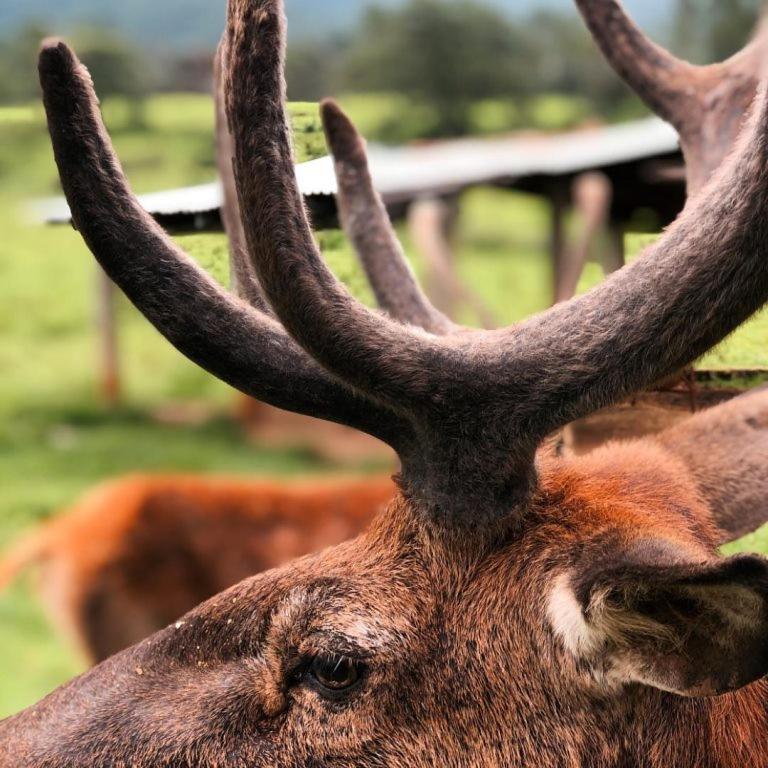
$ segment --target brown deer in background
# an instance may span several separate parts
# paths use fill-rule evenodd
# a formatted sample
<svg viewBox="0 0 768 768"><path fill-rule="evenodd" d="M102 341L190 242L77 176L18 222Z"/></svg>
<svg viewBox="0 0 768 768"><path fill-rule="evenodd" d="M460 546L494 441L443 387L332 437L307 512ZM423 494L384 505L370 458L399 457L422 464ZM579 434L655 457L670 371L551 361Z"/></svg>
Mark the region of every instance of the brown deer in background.
<svg viewBox="0 0 768 768"><path fill-rule="evenodd" d="M764 766L768 755L768 687L758 680L768 671L768 564L758 556L718 557L718 528L762 509L767 485L762 463L742 465L745 432L762 452L766 441L765 394L755 394L711 416L705 434L721 446L722 462L712 467L690 448L702 434L616 446L571 461L536 452L546 436L572 419L624 397L682 367L729 333L768 299L768 95L763 87L737 152L655 246L596 290L512 328L490 332L428 330L365 310L334 280L314 247L295 182L283 105L283 7L277 0L232 0L223 50L238 192L245 227L248 261L280 322L224 292L176 247L134 201L112 152L87 75L65 45L49 43L41 55L41 75L56 157L76 222L99 261L153 323L185 354L239 388L270 403L362 428L394 446L402 460L399 495L365 534L353 542L244 582L138 646L110 660L21 715L0 724L0 766L354 766L628 766ZM324 107L335 142L363 151L355 132L333 105ZM718 476L740 490L738 505L724 492Z"/></svg>
<svg viewBox="0 0 768 768"><path fill-rule="evenodd" d="M0 565L0 589L8 585L23 569L38 565L40 591L53 618L75 639L89 661L97 663L153 634L214 595L251 576L307 554L335 545L360 534L395 495L395 485L389 477L376 477L275 481L177 475L134 476L112 481L90 491L75 506L16 546Z"/></svg>

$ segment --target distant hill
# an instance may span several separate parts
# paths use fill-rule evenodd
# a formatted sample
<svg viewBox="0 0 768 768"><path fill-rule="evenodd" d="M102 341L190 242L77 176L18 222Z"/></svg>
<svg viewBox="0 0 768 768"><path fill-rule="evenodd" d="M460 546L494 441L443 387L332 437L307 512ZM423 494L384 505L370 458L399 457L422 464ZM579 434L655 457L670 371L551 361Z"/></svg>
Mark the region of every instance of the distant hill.
<svg viewBox="0 0 768 768"><path fill-rule="evenodd" d="M27 21L38 20L49 26L52 33L64 33L73 26L85 23L97 23L115 27L140 44L153 47L196 48L214 46L222 28L225 4L224 0L69 0L24 0L24 2L0 2L0 30L10 30ZM352 28L367 5L372 3L368 0L286 0L293 39L311 36L325 36ZM670 15L671 0L626 0L626 4L639 22L653 29L659 28ZM488 0L506 12L519 16L543 8L573 11L573 0ZM376 0L376 5L398 5L402 0Z"/></svg>

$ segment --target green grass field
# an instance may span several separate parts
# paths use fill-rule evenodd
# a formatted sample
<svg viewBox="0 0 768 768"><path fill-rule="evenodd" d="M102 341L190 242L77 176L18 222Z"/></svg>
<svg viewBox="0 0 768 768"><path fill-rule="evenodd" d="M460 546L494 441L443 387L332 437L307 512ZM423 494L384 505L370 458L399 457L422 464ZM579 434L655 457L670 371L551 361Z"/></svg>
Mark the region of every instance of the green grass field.
<svg viewBox="0 0 768 768"><path fill-rule="evenodd" d="M119 309L125 390L124 406L111 412L99 402L96 385L97 340L92 320L95 266L79 236L68 227L43 228L26 223L24 203L31 197L57 193L56 175L38 107L19 107L0 111L0 436L0 551L6 550L19 535L55 514L90 486L106 478L137 470L215 472L284 476L335 469L331 465L303 452L274 452L267 447L247 444L228 416L234 394L183 359L124 301ZM462 274L486 299L502 323L518 320L547 306L550 281L547 252L547 210L535 200L502 191L479 190L467 196L463 210L460 253ZM178 95L153 99L148 106L146 130L126 130L122 105L108 103L106 111L124 165L137 191L149 191L210 180L214 174L211 107L204 97ZM0 718L28 705L80 670L83 664L72 647L47 623L28 580L0 596ZM767 320L764 316L711 359L718 364L747 368L768 360L763 354ZM214 405L221 416L201 427L164 427L152 418L153 409L168 403L201 401ZM344 238L330 231L319 236L330 265L365 301L371 298ZM221 280L226 281L226 244L223 235L207 234L179 238L180 244ZM297 109L297 142L309 154L317 151L317 114L306 104ZM746 546L768 551L766 537L751 538ZM585 285L599 278L599 269L591 266ZM374 109L359 99L352 112Z"/></svg>

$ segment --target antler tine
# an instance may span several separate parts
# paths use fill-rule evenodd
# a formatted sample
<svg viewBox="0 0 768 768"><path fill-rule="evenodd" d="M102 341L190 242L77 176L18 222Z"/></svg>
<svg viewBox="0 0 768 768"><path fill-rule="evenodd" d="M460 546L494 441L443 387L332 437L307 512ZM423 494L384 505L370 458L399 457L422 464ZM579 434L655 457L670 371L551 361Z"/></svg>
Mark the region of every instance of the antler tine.
<svg viewBox="0 0 768 768"><path fill-rule="evenodd" d="M420 287L408 263L380 196L375 191L368 167L363 141L348 118L334 102L328 101L321 104L321 114L328 141L335 158L335 169L339 189L338 200L342 224L359 256L380 307L401 322L415 325L436 334L443 334L455 329L450 320L432 306ZM232 165L234 153L223 97L222 69L223 43L217 53L214 66L216 117L216 137L217 159L223 194L222 219L229 240L232 289L253 306L269 315L273 314L249 259Z"/></svg>
<svg viewBox="0 0 768 768"><path fill-rule="evenodd" d="M302 199L297 188L290 136L285 113L284 53L285 25L282 0L230 0L227 42L229 56L227 78L227 110L235 147L235 168L241 211L251 257L267 298L289 333L322 365L352 385L406 413L419 399L425 407L434 397L435 388L454 380L458 360L440 344L438 338L373 312L355 300L327 268L312 237Z"/></svg>
<svg viewBox="0 0 768 768"><path fill-rule="evenodd" d="M538 417L534 429L540 437L580 416L621 399L685 367L732 332L768 300L768 96L765 82L760 88L750 118L729 161L723 164L701 193L690 200L677 222L644 255L587 295L557 307L519 327L508 340L506 352L529 361L530 390Z"/></svg>
<svg viewBox="0 0 768 768"><path fill-rule="evenodd" d="M444 335L456 329L455 325L432 305L421 289L404 253L380 195L376 192L370 172L364 141L350 119L333 100L325 100L321 106L321 114L328 143L334 158L338 189L337 200L342 224L360 258L380 307L401 322L417 326L437 335Z"/></svg>
<svg viewBox="0 0 768 768"><path fill-rule="evenodd" d="M676 125L687 115L691 107L690 98L697 74L698 68L676 57L646 37L626 13L619 0L576 0L577 5L601 50L616 70L654 112Z"/></svg>
<svg viewBox="0 0 768 768"><path fill-rule="evenodd" d="M695 66L676 58L648 40L626 15L619 0L575 0L603 53L618 73L657 114L674 124L679 133L685 160L689 195L698 194L732 149L743 125L744 116L753 100L760 79L761 59L768 35L763 27L751 43L727 61L707 66Z"/></svg>
<svg viewBox="0 0 768 768"><path fill-rule="evenodd" d="M295 183L284 108L282 0L230 0L227 104L234 135L238 188L251 255L267 296L286 327L305 349L341 378L419 422L421 455L404 457L403 476L407 484L430 503L461 517L475 515L482 496L491 515L523 501L531 490L534 450L544 437L575 418L623 398L685 366L732 331L768 299L768 271L763 264L768 236L766 109L764 94L748 132L727 171L688 207L678 223L645 256L589 294L511 329L433 337L377 316L355 301L326 269L314 245Z"/></svg>
<svg viewBox="0 0 768 768"><path fill-rule="evenodd" d="M234 175L233 162L234 153L225 108L223 90L223 62L224 53L222 44L217 52L214 63L214 81L216 154L223 199L221 211L222 221L229 241L231 290L254 307L267 314L272 315L272 310L262 290L249 259L244 231L242 225Z"/></svg>
<svg viewBox="0 0 768 768"><path fill-rule="evenodd" d="M245 393L278 407L353 426L380 438L396 448L410 428L394 414L382 410L375 403L347 390L310 359L275 321L226 293L177 247L141 207L129 189L102 122L89 74L65 44L48 40L40 54L40 76L54 152L73 219L98 261L138 308L178 350L205 369Z"/></svg>

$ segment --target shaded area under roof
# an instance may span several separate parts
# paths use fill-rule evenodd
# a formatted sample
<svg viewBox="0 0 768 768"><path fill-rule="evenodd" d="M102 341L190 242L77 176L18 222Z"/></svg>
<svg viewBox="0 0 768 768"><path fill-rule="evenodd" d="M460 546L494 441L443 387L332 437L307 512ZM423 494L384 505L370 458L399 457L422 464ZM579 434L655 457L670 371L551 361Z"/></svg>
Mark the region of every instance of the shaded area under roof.
<svg viewBox="0 0 768 768"><path fill-rule="evenodd" d="M496 184L527 187L525 179L571 177L588 170L601 170L645 160L673 156L680 151L678 136L671 126L655 117L646 120L555 135L528 134L489 139L478 138L426 143L397 148L371 146L369 152L372 173L377 188L389 207L399 207L423 196L441 196L455 194L474 186ZM218 213L222 203L222 190L218 181L209 184L142 195L138 198L145 209L161 221L200 217ZM331 157L324 157L297 166L297 181L311 209L321 220L335 217L336 182ZM36 219L49 223L64 223L70 220L69 208L62 197L33 202L33 214Z"/></svg>

